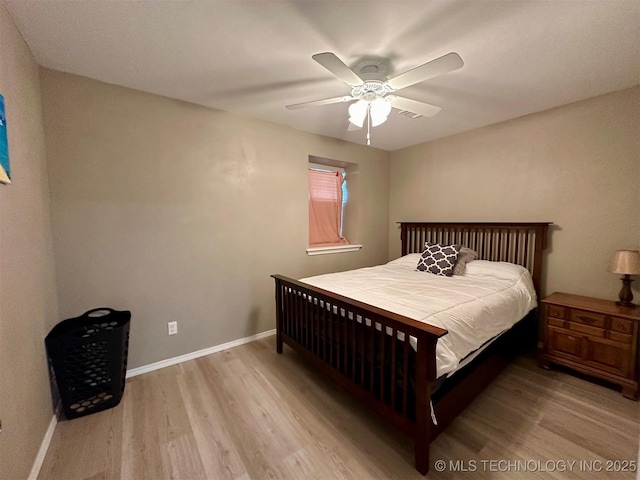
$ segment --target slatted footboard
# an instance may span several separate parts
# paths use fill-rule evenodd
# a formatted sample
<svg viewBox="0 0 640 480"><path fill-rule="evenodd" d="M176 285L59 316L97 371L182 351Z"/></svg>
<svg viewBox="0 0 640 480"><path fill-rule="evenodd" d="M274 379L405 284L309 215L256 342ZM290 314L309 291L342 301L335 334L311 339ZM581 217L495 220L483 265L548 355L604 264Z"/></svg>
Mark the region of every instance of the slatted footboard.
<svg viewBox="0 0 640 480"><path fill-rule="evenodd" d="M423 473L427 472L429 464L430 383L436 379L435 348L437 339L448 332L443 329L429 325L275 274L276 290L277 352L282 353L283 343L288 344L353 395L386 419L416 439L415 446L416 468ZM415 348L409 344L411 336L418 342Z"/></svg>

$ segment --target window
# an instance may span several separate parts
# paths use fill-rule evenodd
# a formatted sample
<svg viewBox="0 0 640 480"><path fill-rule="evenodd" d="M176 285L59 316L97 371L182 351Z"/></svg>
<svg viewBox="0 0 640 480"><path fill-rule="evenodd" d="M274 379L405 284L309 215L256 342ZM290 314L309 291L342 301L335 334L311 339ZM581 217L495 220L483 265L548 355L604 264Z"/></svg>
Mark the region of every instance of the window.
<svg viewBox="0 0 640 480"><path fill-rule="evenodd" d="M344 205L343 200L343 189L346 185L344 174L338 170L329 171L310 168L308 172L309 180L309 247L317 247L343 245L350 243L342 234Z"/></svg>
<svg viewBox="0 0 640 480"><path fill-rule="evenodd" d="M344 234L345 218L345 212L348 200L347 171L342 167L317 162L317 160L324 160L335 164L355 167L357 165L315 157L310 157L308 176L309 194L308 199L309 205L309 247L306 252L310 255L356 251L360 249L362 245L351 245ZM311 162L312 158L316 160Z"/></svg>

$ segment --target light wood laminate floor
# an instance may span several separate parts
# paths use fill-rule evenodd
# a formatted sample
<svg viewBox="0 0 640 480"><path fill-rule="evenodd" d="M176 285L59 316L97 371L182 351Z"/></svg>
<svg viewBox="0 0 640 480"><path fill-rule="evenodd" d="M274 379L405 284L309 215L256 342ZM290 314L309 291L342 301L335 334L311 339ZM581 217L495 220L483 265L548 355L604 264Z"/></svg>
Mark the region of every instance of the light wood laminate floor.
<svg viewBox="0 0 640 480"><path fill-rule="evenodd" d="M305 364L299 356L286 346L283 356L275 353L275 336L242 346L129 379L121 404L115 408L73 420L59 422L38 478L43 479L154 479L423 479L413 468L413 448L410 439L382 422ZM638 461L640 404L622 397L621 393L556 370L541 370L532 358L519 357L466 409L432 445L430 479L627 479L637 478L635 472L606 472L607 461ZM446 468L439 473L433 465L436 460L444 460ZM610 463L615 471L624 465Z"/></svg>

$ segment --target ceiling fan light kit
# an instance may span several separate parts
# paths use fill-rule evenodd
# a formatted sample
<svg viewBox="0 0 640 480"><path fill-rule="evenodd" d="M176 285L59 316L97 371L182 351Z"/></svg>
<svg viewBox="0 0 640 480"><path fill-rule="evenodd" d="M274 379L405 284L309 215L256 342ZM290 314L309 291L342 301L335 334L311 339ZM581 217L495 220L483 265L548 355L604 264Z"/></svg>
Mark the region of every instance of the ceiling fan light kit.
<svg viewBox="0 0 640 480"><path fill-rule="evenodd" d="M453 52L449 53L390 79L386 77L386 61L382 59L374 59L364 62L357 73L346 65L334 53L326 52L313 55L312 58L351 88L351 95L300 103L286 106L289 110L339 103L357 101L348 107L349 121L354 127L362 128L367 118L367 145L370 144L370 128L384 124L393 107L401 111L410 118L431 117L441 111L440 107L404 97L388 94L426 80L461 68L464 64L460 56Z"/></svg>
<svg viewBox="0 0 640 480"><path fill-rule="evenodd" d="M372 100L365 99L361 99L357 102L350 105L348 110L350 115L349 120L351 123L361 128L367 115L369 115L371 119L371 126L375 127L384 123L387 119L392 107L391 106L390 99L379 97Z"/></svg>

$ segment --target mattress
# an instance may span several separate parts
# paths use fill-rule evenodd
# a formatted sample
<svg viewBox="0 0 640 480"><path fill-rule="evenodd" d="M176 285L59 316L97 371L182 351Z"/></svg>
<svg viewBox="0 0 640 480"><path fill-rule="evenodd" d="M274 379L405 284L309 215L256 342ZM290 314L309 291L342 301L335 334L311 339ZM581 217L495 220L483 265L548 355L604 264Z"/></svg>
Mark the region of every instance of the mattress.
<svg viewBox="0 0 640 480"><path fill-rule="evenodd" d="M436 348L436 362L437 376L447 375L458 369L464 358L515 324L538 304L530 273L524 267L506 262L494 262L478 260L467 263L466 274L449 277L436 275L416 269L420 253L407 255L383 265L304 278L302 282L429 324L448 330L448 334L439 339ZM411 342L414 349L417 341L412 337Z"/></svg>

